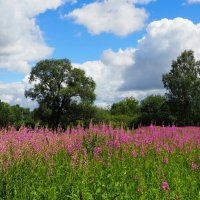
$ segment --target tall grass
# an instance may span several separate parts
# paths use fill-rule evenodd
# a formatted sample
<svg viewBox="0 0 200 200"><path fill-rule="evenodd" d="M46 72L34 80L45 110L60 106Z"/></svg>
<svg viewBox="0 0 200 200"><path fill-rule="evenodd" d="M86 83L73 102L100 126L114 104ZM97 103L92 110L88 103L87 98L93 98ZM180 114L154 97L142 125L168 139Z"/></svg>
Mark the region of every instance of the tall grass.
<svg viewBox="0 0 200 200"><path fill-rule="evenodd" d="M190 199L195 200L200 198L200 127L187 127L183 128L173 127L159 127L153 126L141 128L134 130L115 129L110 126L103 125L95 126L91 124L88 130L81 127L69 129L64 132L60 130L56 133L48 129L40 129L30 130L22 127L18 132L12 128L0 131L0 199L47 199L52 200L77 199L96 200L105 199L167 199Z"/></svg>

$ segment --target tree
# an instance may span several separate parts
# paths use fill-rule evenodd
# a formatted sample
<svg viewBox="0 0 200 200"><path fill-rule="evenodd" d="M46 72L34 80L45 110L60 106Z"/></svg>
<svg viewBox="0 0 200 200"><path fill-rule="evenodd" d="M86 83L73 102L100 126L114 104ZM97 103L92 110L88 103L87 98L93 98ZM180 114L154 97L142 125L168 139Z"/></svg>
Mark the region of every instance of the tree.
<svg viewBox="0 0 200 200"><path fill-rule="evenodd" d="M18 128L23 125L28 126L34 127L34 122L33 118L32 113L29 108L25 108L21 107L17 104L17 105L10 106L11 111L12 115L12 117L13 125L17 128Z"/></svg>
<svg viewBox="0 0 200 200"><path fill-rule="evenodd" d="M18 105L15 105L11 106L7 103L3 102L2 103L0 99L0 125L1 129L3 127L13 126L17 128L18 128L23 125L28 126L34 126L34 121L32 116L32 112L27 108L23 108Z"/></svg>
<svg viewBox="0 0 200 200"><path fill-rule="evenodd" d="M10 107L8 103L3 102L2 103L0 99L0 128L9 126L10 125L13 123L12 116L11 108Z"/></svg>
<svg viewBox="0 0 200 200"><path fill-rule="evenodd" d="M114 127L115 126L120 126L122 125L126 127L132 128L132 126L136 123L138 123L138 114L139 110L138 101L133 97L128 97L124 99L123 100L113 104L111 107L110 112L111 114L110 119Z"/></svg>
<svg viewBox="0 0 200 200"><path fill-rule="evenodd" d="M44 60L39 62L32 70L30 74L29 82L33 84L33 87L25 92L25 96L37 101L39 105L38 109L40 114L41 119L48 123L49 126L55 128L60 124L69 123L74 113L74 109L81 105L91 105L95 99L95 93L94 95L95 86L95 82L90 78L85 76L85 72L83 70L76 68L72 68L70 61L66 59L62 59L60 60Z"/></svg>
<svg viewBox="0 0 200 200"><path fill-rule="evenodd" d="M155 124L160 125L164 122L166 124L167 124L172 121L173 121L173 117L170 114L170 110L164 97L160 95L150 95L141 101L140 106L140 119L143 125L149 125L152 123L157 123Z"/></svg>
<svg viewBox="0 0 200 200"><path fill-rule="evenodd" d="M171 69L169 73L164 74L162 79L164 86L168 91L166 94L167 99L171 108L171 109L178 118L180 122L185 125L194 123L194 121L200 117L200 111L199 107L200 103L200 66L199 61L195 61L194 52L191 50L185 50L176 60L172 61Z"/></svg>
<svg viewBox="0 0 200 200"><path fill-rule="evenodd" d="M138 102L135 98L131 97L127 98L126 98L119 102L115 103L111 106L111 111L110 111L112 115L117 115L121 114L128 115L133 115L138 114L139 107L138 106Z"/></svg>
<svg viewBox="0 0 200 200"><path fill-rule="evenodd" d="M92 120L93 123L96 124L104 123L108 124L111 120L110 115L111 117L110 112L110 108L108 107L100 107L94 106L94 116Z"/></svg>

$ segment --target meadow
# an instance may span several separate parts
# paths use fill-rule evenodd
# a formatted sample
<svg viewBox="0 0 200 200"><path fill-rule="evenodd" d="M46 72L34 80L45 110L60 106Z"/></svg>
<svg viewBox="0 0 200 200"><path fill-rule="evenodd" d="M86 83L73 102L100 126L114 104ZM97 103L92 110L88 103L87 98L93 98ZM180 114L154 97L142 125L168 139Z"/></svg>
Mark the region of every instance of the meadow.
<svg viewBox="0 0 200 200"><path fill-rule="evenodd" d="M149 199L168 200L172 199L177 200L195 200L200 199L200 127L160 127L152 125L148 127L141 127L135 130L126 130L122 128L114 128L110 125L101 124L97 126L90 124L89 128L85 129L81 126L63 131L58 129L56 132L46 128L42 129L38 128L33 129L29 129L22 127L17 131L12 127L0 130L0 199L26 200L31 199L46 200L64 200L68 199L77 200L88 200L92 199L101 200Z"/></svg>

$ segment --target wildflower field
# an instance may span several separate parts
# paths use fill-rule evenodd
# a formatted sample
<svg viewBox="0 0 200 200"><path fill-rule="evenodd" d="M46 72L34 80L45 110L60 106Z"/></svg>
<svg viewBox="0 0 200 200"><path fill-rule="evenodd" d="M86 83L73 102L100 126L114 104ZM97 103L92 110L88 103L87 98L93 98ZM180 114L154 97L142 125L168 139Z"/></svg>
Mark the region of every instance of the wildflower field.
<svg viewBox="0 0 200 200"><path fill-rule="evenodd" d="M76 200L80 199L88 200L93 199L98 200L153 199L196 200L200 199L200 127L162 127L152 126L139 128L136 130L125 130L121 128L115 129L110 126L102 125L95 126L91 124L89 128L85 129L80 126L63 132L59 129L56 133L48 129L33 129L21 128L18 132L13 128L0 130L0 199L17 200L35 199L48 200L64 200L69 199Z"/></svg>

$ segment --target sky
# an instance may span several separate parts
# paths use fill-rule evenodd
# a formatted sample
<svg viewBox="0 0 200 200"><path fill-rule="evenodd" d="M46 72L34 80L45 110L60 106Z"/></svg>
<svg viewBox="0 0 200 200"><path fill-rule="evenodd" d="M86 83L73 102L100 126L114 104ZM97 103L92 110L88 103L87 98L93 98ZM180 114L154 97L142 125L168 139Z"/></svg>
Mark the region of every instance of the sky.
<svg viewBox="0 0 200 200"><path fill-rule="evenodd" d="M29 75L31 68L35 66L38 61L46 59L61 59L66 58L70 60L73 67L77 67L83 69L96 83L96 99L95 104L99 106L106 106L119 101L126 97L132 96L140 100L151 94L163 94L166 92L162 83L162 74L169 72L172 60L176 59L184 50L193 50L197 60L200 60L200 0L84 0L0 0L0 100L8 103L12 105L18 104L24 107L28 107L32 109L37 107L37 103L25 98L24 91L31 87L28 81Z"/></svg>

